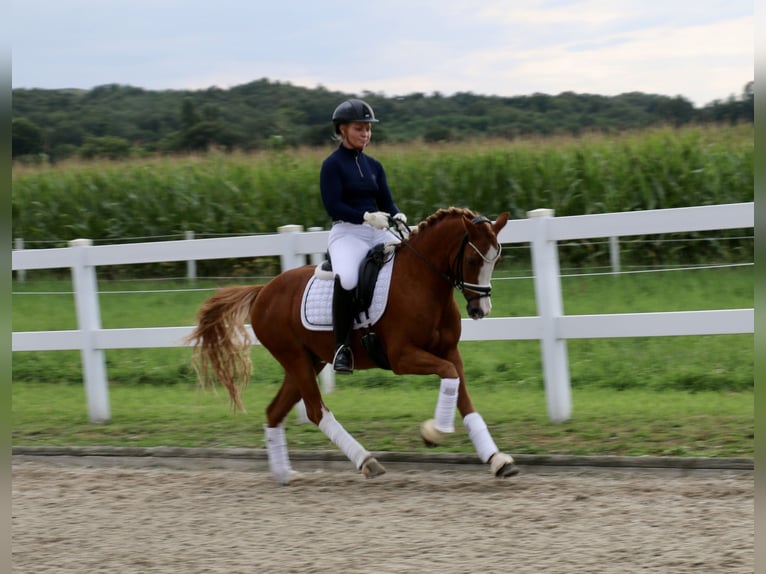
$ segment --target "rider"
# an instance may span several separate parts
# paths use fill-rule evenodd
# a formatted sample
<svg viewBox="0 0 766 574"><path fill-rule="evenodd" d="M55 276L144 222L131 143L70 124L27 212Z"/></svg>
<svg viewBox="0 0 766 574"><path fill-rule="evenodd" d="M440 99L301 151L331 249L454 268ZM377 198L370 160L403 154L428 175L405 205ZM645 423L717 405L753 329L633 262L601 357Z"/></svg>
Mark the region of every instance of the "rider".
<svg viewBox="0 0 766 574"><path fill-rule="evenodd" d="M337 373L353 373L353 356L349 345L353 325L352 290L357 286L359 266L369 249L378 244L393 239L387 231L391 215L399 223L406 224L406 216L400 212L393 200L382 164L363 152L371 137L371 124L378 122L370 105L359 99L348 99L339 104L334 111L332 118L336 134L340 140L338 148L324 160L320 173L320 187L323 203L333 223L328 240L328 250L335 278L332 308L335 345L333 368Z"/></svg>

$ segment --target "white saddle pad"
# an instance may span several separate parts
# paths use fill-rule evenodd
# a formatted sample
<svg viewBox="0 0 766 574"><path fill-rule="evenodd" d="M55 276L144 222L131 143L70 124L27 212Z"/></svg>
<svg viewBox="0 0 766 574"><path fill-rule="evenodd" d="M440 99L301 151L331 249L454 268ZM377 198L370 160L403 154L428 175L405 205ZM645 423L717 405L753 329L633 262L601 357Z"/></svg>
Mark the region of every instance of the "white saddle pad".
<svg viewBox="0 0 766 574"><path fill-rule="evenodd" d="M334 287L334 279L326 279L314 274L307 284L303 294L301 306L301 317L303 326L309 330L319 331L332 330L332 298ZM372 302L367 314L363 314L363 320L355 319L354 324L354 329L370 326L376 323L382 315L386 307L391 280L394 259L392 255L380 270L373 294Z"/></svg>

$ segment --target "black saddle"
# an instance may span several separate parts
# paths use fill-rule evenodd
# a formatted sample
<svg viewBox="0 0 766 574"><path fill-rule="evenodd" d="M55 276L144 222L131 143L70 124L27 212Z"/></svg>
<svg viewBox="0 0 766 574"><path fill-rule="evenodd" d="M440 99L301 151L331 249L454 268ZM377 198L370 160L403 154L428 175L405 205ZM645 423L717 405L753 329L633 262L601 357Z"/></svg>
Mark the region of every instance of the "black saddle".
<svg viewBox="0 0 766 574"><path fill-rule="evenodd" d="M369 318L369 309L372 303L376 283L381 269L386 262L385 244L379 243L370 249L360 264L358 281L352 295L354 314L362 322ZM363 346L371 358L382 368L390 370L390 364L381 347L376 333L367 326L361 339ZM332 263L328 252L326 259L320 266L323 271L332 272Z"/></svg>
<svg viewBox="0 0 766 574"><path fill-rule="evenodd" d="M369 317L369 309L371 305L378 276L381 269L386 262L385 245L381 242L370 249L360 264L357 286L353 289L353 295L354 315L359 316L361 320ZM321 271L332 272L332 262L328 252L326 259L321 265ZM367 317L360 317L366 313Z"/></svg>

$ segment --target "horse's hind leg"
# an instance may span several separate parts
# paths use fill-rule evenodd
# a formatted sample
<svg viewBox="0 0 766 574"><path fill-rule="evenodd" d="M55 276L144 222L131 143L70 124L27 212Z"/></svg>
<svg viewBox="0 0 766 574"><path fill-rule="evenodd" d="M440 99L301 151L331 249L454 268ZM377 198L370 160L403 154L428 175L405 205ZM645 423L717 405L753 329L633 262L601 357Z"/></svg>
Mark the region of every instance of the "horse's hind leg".
<svg viewBox="0 0 766 574"><path fill-rule="evenodd" d="M367 478L373 478L381 475L385 473L384 467L357 441L353 438L335 418L333 414L324 407L322 410L322 417L318 425L320 429L336 446L338 446L363 474Z"/></svg>
<svg viewBox="0 0 766 574"><path fill-rule="evenodd" d="M281 424L287 415L294 406L301 398L300 392L296 385L286 376L278 392L266 409L266 414L268 426L275 427Z"/></svg>
<svg viewBox="0 0 766 574"><path fill-rule="evenodd" d="M345 429L337 420L329 409L324 405L316 377L317 373L317 366L292 357L290 361L286 361L289 366L288 376L296 385L305 404L308 418L317 425L322 432L342 451L367 478L371 478L384 474L386 469L357 441Z"/></svg>
<svg viewBox="0 0 766 574"><path fill-rule="evenodd" d="M266 409L267 422L264 426L264 431L270 470L276 481L280 484L287 485L294 472L291 468L283 422L287 414L300 398L300 394L297 388L286 376L277 394Z"/></svg>

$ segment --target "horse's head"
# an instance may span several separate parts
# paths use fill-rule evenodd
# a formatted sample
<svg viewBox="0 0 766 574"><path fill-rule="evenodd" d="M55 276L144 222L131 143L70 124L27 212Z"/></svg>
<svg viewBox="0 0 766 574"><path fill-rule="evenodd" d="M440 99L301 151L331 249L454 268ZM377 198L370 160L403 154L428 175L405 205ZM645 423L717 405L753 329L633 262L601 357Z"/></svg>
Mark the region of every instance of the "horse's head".
<svg viewBox="0 0 766 574"><path fill-rule="evenodd" d="M499 215L494 223L485 217L476 215L467 209L452 207L448 209L441 209L422 222L403 243L419 258L427 264L443 279L463 292L467 302L467 314L474 319L484 318L491 310L491 276L496 263L500 259L501 247L496 237L508 221L509 213L505 212Z"/></svg>
<svg viewBox="0 0 766 574"><path fill-rule="evenodd" d="M494 223L482 216L473 217L463 214L463 225L465 233L453 267L453 273L455 284L463 293L467 302L467 313L473 319L480 319L489 314L491 310L491 278L493 270L501 255L501 246L497 240L497 235L506 224L509 216L508 212L501 213Z"/></svg>

